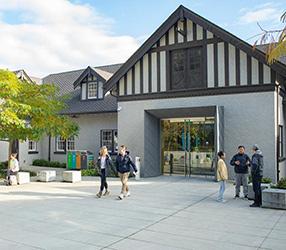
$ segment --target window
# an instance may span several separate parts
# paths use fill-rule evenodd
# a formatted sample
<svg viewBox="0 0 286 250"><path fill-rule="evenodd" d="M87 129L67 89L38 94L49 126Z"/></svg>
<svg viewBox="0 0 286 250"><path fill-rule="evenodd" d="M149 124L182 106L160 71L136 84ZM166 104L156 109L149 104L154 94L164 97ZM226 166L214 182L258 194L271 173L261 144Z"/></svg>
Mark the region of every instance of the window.
<svg viewBox="0 0 286 250"><path fill-rule="evenodd" d="M281 125L279 125L279 158L283 158L285 157L284 152L284 132L283 134L284 127Z"/></svg>
<svg viewBox="0 0 286 250"><path fill-rule="evenodd" d="M64 139L62 138L64 137L59 136L57 137L56 138L56 151L61 152L61 151L65 151L65 145L66 143Z"/></svg>
<svg viewBox="0 0 286 250"><path fill-rule="evenodd" d="M171 51L170 57L171 59L171 89L176 90L188 89L195 88L204 88L205 84L203 81L203 74L202 51L202 47L194 47L192 48L175 50Z"/></svg>
<svg viewBox="0 0 286 250"><path fill-rule="evenodd" d="M73 136L69 138L68 137L67 144L67 150L75 150L75 137Z"/></svg>
<svg viewBox="0 0 286 250"><path fill-rule="evenodd" d="M112 153L116 153L118 150L117 130L101 130L101 146L106 146L109 152Z"/></svg>
<svg viewBox="0 0 286 250"><path fill-rule="evenodd" d="M88 85L88 98L90 99L97 98L98 94L97 96L98 88L98 83L96 82L89 82Z"/></svg>
<svg viewBox="0 0 286 250"><path fill-rule="evenodd" d="M63 137L59 136L56 139L56 151L59 152L64 152L68 150L75 150L75 137L73 136L69 138L66 141Z"/></svg>
<svg viewBox="0 0 286 250"><path fill-rule="evenodd" d="M28 150L29 152L33 152L37 151L37 142L29 140L28 143Z"/></svg>

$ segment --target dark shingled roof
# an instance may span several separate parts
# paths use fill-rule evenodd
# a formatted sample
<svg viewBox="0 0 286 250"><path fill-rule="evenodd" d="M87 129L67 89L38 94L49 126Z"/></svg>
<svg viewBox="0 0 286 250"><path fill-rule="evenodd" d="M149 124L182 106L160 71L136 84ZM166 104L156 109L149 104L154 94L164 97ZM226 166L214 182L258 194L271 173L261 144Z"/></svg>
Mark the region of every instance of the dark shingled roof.
<svg viewBox="0 0 286 250"><path fill-rule="evenodd" d="M92 113L113 112L117 112L117 99L109 94L104 97L104 99L97 100L93 100L81 101L80 98L80 89L75 90L73 84L77 79L81 75L85 69L77 70L52 74L49 75L43 78L43 84L47 84L52 83L59 87L60 93L58 94L63 95L67 94L71 97L67 102L68 107L61 114L81 114ZM122 64L116 64L112 65L108 65L96 67L92 67L96 70L99 69L99 72L104 71L108 73L113 74L120 68Z"/></svg>
<svg viewBox="0 0 286 250"><path fill-rule="evenodd" d="M70 93L71 97L71 98L66 102L68 107L60 113L62 114L75 115L77 114L102 113L117 112L117 99L109 94L104 97L104 99L94 100L81 101L80 98L80 89L78 89Z"/></svg>
<svg viewBox="0 0 286 250"><path fill-rule="evenodd" d="M267 49L269 45L270 44L260 44L262 45L257 45L256 48L265 53L266 53ZM286 55L281 56L278 60L279 61L284 64L286 64Z"/></svg>

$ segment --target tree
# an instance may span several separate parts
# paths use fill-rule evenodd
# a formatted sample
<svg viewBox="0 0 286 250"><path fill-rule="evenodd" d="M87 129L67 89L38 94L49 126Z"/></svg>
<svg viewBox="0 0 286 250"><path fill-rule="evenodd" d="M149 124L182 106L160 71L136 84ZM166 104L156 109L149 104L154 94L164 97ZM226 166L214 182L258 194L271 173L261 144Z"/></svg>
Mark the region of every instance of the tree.
<svg viewBox="0 0 286 250"><path fill-rule="evenodd" d="M255 42L254 47L255 47L257 43L264 44L269 43L266 51L266 55L268 63L271 64L276 60L278 60L281 56L286 55L286 24L283 29L273 30L266 30L264 29L258 24L260 28L262 31L261 38ZM280 19L282 23L286 23L286 12L284 12Z"/></svg>
<svg viewBox="0 0 286 250"><path fill-rule="evenodd" d="M12 142L15 140L23 141L28 139L31 140L39 140L45 135L57 136L60 135L66 139L73 135L77 135L79 128L69 117L60 115L60 111L65 108L65 101L66 97L58 96L57 88L51 84L47 84L39 85L20 80L16 76L15 74L7 70L0 70L0 138L9 140L9 153L11 153Z"/></svg>

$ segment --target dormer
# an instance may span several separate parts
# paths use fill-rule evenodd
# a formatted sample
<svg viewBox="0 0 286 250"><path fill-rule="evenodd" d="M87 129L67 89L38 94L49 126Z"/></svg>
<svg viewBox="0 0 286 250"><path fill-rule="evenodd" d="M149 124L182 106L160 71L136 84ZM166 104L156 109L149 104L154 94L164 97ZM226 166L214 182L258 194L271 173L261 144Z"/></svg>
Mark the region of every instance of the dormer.
<svg viewBox="0 0 286 250"><path fill-rule="evenodd" d="M79 87L80 87L81 91L81 99L82 101L91 100L99 100L104 98L103 90L103 86L108 79L112 76L112 74L103 70L97 68L93 68L89 66L88 66L74 83L74 87L75 89Z"/></svg>

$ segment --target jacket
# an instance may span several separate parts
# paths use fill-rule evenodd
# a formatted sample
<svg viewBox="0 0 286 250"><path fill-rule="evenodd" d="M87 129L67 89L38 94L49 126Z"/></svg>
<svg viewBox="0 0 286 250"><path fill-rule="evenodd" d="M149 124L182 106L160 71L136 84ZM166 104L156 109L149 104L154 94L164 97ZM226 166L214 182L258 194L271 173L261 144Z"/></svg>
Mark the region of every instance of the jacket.
<svg viewBox="0 0 286 250"><path fill-rule="evenodd" d="M132 160L132 159L129 155L129 153L126 153L123 157L120 153L116 158L116 168L117 172L122 173L130 172L131 170L135 170L133 171L137 172L137 169L135 165Z"/></svg>
<svg viewBox="0 0 286 250"><path fill-rule="evenodd" d="M251 161L248 155L246 154L235 154L230 162L230 165L234 166L235 173L239 173L246 174L248 173L248 166L250 165ZM238 161L241 163L238 165L236 165L235 162Z"/></svg>
<svg viewBox="0 0 286 250"><path fill-rule="evenodd" d="M105 164L105 175L108 175L108 173L112 167L113 166L112 161L109 155L106 155ZM99 173L101 172L101 156L99 156L97 160L97 165L96 163Z"/></svg>
<svg viewBox="0 0 286 250"><path fill-rule="evenodd" d="M263 175L263 167L264 165L262 152L259 150L258 150L253 154L251 162L251 174L254 176L262 177Z"/></svg>
<svg viewBox="0 0 286 250"><path fill-rule="evenodd" d="M217 171L217 181L221 181L229 179L228 178L228 173L226 165L224 161L225 160L220 159L218 160Z"/></svg>

